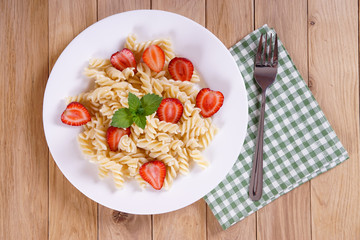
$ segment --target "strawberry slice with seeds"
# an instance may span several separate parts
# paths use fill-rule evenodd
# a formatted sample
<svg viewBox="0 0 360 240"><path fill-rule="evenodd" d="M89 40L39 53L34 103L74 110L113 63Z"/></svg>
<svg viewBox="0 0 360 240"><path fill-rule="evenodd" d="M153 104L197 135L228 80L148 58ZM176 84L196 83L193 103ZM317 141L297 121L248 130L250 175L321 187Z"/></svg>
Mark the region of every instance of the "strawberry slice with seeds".
<svg viewBox="0 0 360 240"><path fill-rule="evenodd" d="M156 72L160 72L163 68L165 63L165 55L163 51L159 46L155 45L150 45L143 53L142 58L146 65L152 70Z"/></svg>
<svg viewBox="0 0 360 240"><path fill-rule="evenodd" d="M177 123L180 119L182 115L183 111L183 106L179 99L173 98L166 98L161 101L161 102L157 111L157 114L160 120L172 123Z"/></svg>
<svg viewBox="0 0 360 240"><path fill-rule="evenodd" d="M125 128L127 129L122 128L118 128L116 127L110 126L107 130L106 136L107 142L109 146L111 151L117 151L119 142L123 135L130 135L130 128Z"/></svg>
<svg viewBox="0 0 360 240"><path fill-rule="evenodd" d="M201 109L201 110L200 114L204 117L206 118L211 116L215 114L220 109L223 104L224 98L223 94L219 91L214 91L208 88L205 88L201 89L196 98L196 106Z"/></svg>
<svg viewBox="0 0 360 240"><path fill-rule="evenodd" d="M185 58L175 57L170 62L168 68L168 70L170 74L174 80L189 81L190 81L193 74L194 69L193 65L190 60L189 60Z"/></svg>
<svg viewBox="0 0 360 240"><path fill-rule="evenodd" d="M67 125L76 126L84 125L85 124L91 120L91 117L88 111L81 103L77 102L70 102L72 103L68 104L65 110L62 114L61 117L61 121Z"/></svg>
<svg viewBox="0 0 360 240"><path fill-rule="evenodd" d="M132 51L126 48L123 49L113 54L110 59L112 65L117 69L121 71L123 71L125 68L132 67L136 68L136 62L135 57Z"/></svg>
<svg viewBox="0 0 360 240"><path fill-rule="evenodd" d="M166 174L166 167L164 163L160 161L156 160L145 163L141 166L139 170L139 173L142 178L151 185L154 189L159 190L162 188Z"/></svg>

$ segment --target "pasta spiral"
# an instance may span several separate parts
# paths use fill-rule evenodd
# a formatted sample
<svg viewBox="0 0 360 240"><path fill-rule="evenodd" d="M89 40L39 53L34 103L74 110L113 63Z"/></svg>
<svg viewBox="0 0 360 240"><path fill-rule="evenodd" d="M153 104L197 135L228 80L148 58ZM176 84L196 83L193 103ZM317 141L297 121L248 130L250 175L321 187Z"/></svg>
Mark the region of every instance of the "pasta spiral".
<svg viewBox="0 0 360 240"><path fill-rule="evenodd" d="M123 135L119 142L118 148L121 150L125 151L129 153L136 153L136 145L130 137L126 135Z"/></svg>

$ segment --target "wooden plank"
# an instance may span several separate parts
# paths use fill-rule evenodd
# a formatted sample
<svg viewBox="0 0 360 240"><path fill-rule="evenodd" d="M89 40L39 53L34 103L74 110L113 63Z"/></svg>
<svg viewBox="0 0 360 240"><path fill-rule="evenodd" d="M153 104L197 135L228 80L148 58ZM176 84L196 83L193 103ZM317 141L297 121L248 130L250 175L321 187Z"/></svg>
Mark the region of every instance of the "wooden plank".
<svg viewBox="0 0 360 240"><path fill-rule="evenodd" d="M99 240L116 239L151 239L152 233L152 224L151 215L133 215L116 211L99 205ZM139 9L150 9L150 0L124 0L120 1L112 0L98 0L98 18L102 19L113 14L121 12Z"/></svg>
<svg viewBox="0 0 360 240"><path fill-rule="evenodd" d="M118 1L114 0L98 0L98 20L100 20L108 16L122 12L134 10L145 9L150 9L151 4L150 0L122 0Z"/></svg>
<svg viewBox="0 0 360 240"><path fill-rule="evenodd" d="M204 200L199 200L199 201L185 208L170 213L153 216L153 238L157 240L168 239L170 235L172 240L181 239L206 239L206 204ZM178 1L152 0L152 8L155 9L164 10L180 14L189 18L205 26L205 0L195 1L188 0Z"/></svg>
<svg viewBox="0 0 360 240"><path fill-rule="evenodd" d="M200 200L195 203L189 206L173 212L153 216L153 239L160 240L164 239L165 240L169 239L171 235L171 240L196 239L200 239L198 240L206 239L206 204L204 200Z"/></svg>
<svg viewBox="0 0 360 240"><path fill-rule="evenodd" d="M70 183L62 174L50 156L49 163L49 239L97 239L97 204L85 196L76 189ZM96 0L91 1L83 0L78 1L64 0L49 0L49 65L51 69L59 55L71 40L84 29L96 21Z"/></svg>
<svg viewBox="0 0 360 240"><path fill-rule="evenodd" d="M360 239L360 173L359 116L359 92L358 29L358 1L354 0L339 1L331 0L319 0L317 1L309 1L308 11L309 25L308 29L309 37L309 77L312 84L312 90L321 107L337 135L350 155L350 159L328 172L312 180L311 187L312 235L313 240L328 239Z"/></svg>
<svg viewBox="0 0 360 240"><path fill-rule="evenodd" d="M253 1L251 0L237 1L239 0L224 1L208 0L206 12L207 18L207 28L212 32L229 48L240 40L253 30L254 17ZM211 211L209 207L207 207L207 234L209 240L228 239L236 240L237 239L256 239L256 214L251 215L242 221L236 224L225 231L221 228L217 220Z"/></svg>
<svg viewBox="0 0 360 240"><path fill-rule="evenodd" d="M37 1L0 1L0 92L0 101L2 105L0 112L1 116L0 125L0 143L1 147L0 156L0 201L1 205L0 216L0 239L46 239L48 232L48 200L48 152L42 126L42 100L48 74L48 31L47 22L48 16L47 1L41 0Z"/></svg>
<svg viewBox="0 0 360 240"><path fill-rule="evenodd" d="M151 215L137 215L129 214L113 210L100 205L99 206L99 240L116 239L120 240L123 239L125 240L130 239L146 239L150 240L152 235L152 228Z"/></svg>
<svg viewBox="0 0 360 240"><path fill-rule="evenodd" d="M273 0L269 1L265 0L255 0L255 23L256 29L267 23L270 27L274 27L285 46L298 69L306 82L308 81L307 46L307 0L296 0ZM257 215L257 228L258 240L273 239L311 239L310 197L310 183L308 182L276 200L272 203L260 210Z"/></svg>
<svg viewBox="0 0 360 240"><path fill-rule="evenodd" d="M180 14L193 20L204 26L205 26L205 0L199 0L195 1L189 0L174 1L162 0L152 0L152 9L161 10L163 10Z"/></svg>
<svg viewBox="0 0 360 240"><path fill-rule="evenodd" d="M281 197L259 211L257 215L257 228L258 240L267 239L271 240L274 239L311 239L310 198L310 184L308 183L293 190L287 194Z"/></svg>
<svg viewBox="0 0 360 240"><path fill-rule="evenodd" d="M240 1L236 0L220 1L212 0L208 0L207 3L206 16L207 14L207 22L206 27L214 34L223 42L225 46L229 48L242 39L254 29L254 15L253 0L242 0Z"/></svg>

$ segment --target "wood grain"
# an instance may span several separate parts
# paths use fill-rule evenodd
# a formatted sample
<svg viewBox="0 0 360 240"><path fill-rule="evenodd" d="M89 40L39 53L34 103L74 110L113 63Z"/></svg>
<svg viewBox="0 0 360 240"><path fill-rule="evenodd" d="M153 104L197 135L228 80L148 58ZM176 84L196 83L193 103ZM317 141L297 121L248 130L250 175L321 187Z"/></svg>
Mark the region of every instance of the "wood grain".
<svg viewBox="0 0 360 240"><path fill-rule="evenodd" d="M49 239L97 239L97 204L85 196L76 189L70 183L62 174L50 156L49 163ZM49 0L49 67L51 69L57 58L70 41L85 28L96 21L96 1L90 1L84 0L78 1L64 0Z"/></svg>
<svg viewBox="0 0 360 240"><path fill-rule="evenodd" d="M255 26L258 28L265 24L275 29L305 81L308 82L307 28L307 0L273 0L269 1L265 0L255 0ZM310 195L310 183L307 182L260 210L257 214L257 228L258 240L285 239L311 239Z"/></svg>
<svg viewBox="0 0 360 240"><path fill-rule="evenodd" d="M152 240L152 230L151 215L137 215L129 214L113 210L100 205L99 206L99 240L116 239L120 240L122 239L126 240L131 239Z"/></svg>
<svg viewBox="0 0 360 240"><path fill-rule="evenodd" d="M152 0L152 9L169 11L175 13L180 14L193 20L204 26L205 26L205 0L195 0L197 1L189 0L184 0L180 1L172 0Z"/></svg>
<svg viewBox="0 0 360 240"><path fill-rule="evenodd" d="M98 20L100 20L108 16L122 12L127 11L143 9L150 9L151 4L150 0L102 0L98 0Z"/></svg>
<svg viewBox="0 0 360 240"><path fill-rule="evenodd" d="M99 236L98 240L117 239L150 239L152 238L152 220L151 215L135 215L119 212L105 207L99 204ZM120 1L114 0L98 0L98 16L99 20L111 15L121 12L139 9L150 9L150 0L138 0L134 1L130 0L124 0Z"/></svg>
<svg viewBox="0 0 360 240"><path fill-rule="evenodd" d="M229 48L240 40L253 30L254 17L253 0L237 1L238 0L225 1L207 0L207 10L206 8L207 22L206 27L213 33ZM256 214L253 214L242 221L236 224L225 231L221 227L208 206L207 208L207 235L209 240L227 239L231 240L242 239L256 239ZM237 12L233 10L237 8Z"/></svg>
<svg viewBox="0 0 360 240"><path fill-rule="evenodd" d="M155 240L168 239L170 235L172 239L176 240L179 239L206 239L206 204L204 200L199 200L199 201L187 207L177 211L165 214L157 215L153 215L153 236ZM205 0L195 1L188 0L182 1L175 1L153 0L152 3L152 8L157 9L164 10L180 14L194 20L204 26L205 26Z"/></svg>
<svg viewBox="0 0 360 240"><path fill-rule="evenodd" d="M310 199L310 192L309 183L297 188L276 200L267 206L259 210L257 216L257 232L258 240L266 239L270 240L275 239L285 239L283 240L292 239L311 239Z"/></svg>
<svg viewBox="0 0 360 240"><path fill-rule="evenodd" d="M153 239L160 240L164 239L165 240L170 239L174 240L193 239L200 239L198 240L206 239L206 205L204 200L200 200L195 203L189 206L179 210L172 212L153 216Z"/></svg>
<svg viewBox="0 0 360 240"><path fill-rule="evenodd" d="M207 6L206 11L207 19L206 28L210 30L214 34L222 41L227 48L229 48L239 41L251 32L254 28L254 15L253 0L244 0L240 1L236 0L221 1L213 0L207 0Z"/></svg>
<svg viewBox="0 0 360 240"><path fill-rule="evenodd" d="M340 140L350 155L350 159L333 169L314 179L311 184L312 228L312 236L313 240L328 239L360 239L360 194L359 187L360 179L359 110L359 100L358 23L358 1L354 0L338 1L330 0L309 1L308 11L309 15L309 77L312 84L312 90L322 109Z"/></svg>
<svg viewBox="0 0 360 240"><path fill-rule="evenodd" d="M0 111L1 117L0 134L0 143L1 147L0 156L0 202L1 206L0 215L0 239L46 239L48 230L47 220L48 216L48 151L42 127L42 98L48 74L48 56L47 1L38 0L29 2L19 1L0 1L0 87L1 91L0 100L2 104Z"/></svg>

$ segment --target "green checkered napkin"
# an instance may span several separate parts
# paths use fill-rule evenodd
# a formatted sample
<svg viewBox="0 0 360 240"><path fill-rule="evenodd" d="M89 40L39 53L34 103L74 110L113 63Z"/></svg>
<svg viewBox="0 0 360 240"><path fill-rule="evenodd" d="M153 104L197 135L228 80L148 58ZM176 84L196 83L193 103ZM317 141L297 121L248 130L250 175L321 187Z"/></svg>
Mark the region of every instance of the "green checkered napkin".
<svg viewBox="0 0 360 240"><path fill-rule="evenodd" d="M260 110L260 95L261 91L253 77L254 59L261 33L275 34L274 30L265 25L248 35L242 40L233 46L230 51L234 58L244 79L248 95L249 118L247 134L243 147L236 163L223 181L204 198L224 230L225 229L248 216L279 197L305 182L334 167L348 158L348 154L340 142L320 108L289 56L282 43L279 40L279 64L277 78L273 85L267 90L267 99L264 129L264 175L263 196L259 201L253 202L248 195L248 191Z"/></svg>

